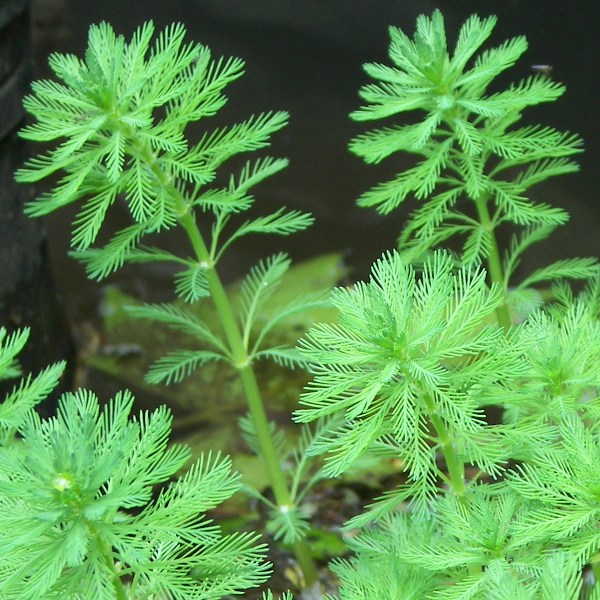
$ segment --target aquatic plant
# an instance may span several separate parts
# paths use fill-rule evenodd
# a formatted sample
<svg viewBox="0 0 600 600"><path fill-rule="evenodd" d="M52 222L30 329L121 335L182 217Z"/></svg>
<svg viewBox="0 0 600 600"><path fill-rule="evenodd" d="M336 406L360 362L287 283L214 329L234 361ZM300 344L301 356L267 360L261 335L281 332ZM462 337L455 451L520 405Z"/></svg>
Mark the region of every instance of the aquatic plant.
<svg viewBox="0 0 600 600"><path fill-rule="evenodd" d="M170 485L165 484L189 462L190 450L181 444L168 445L172 418L167 406L131 419L133 396L127 391L120 392L101 409L94 393L84 389L62 395L56 417L42 420L33 409L56 385L65 364L57 363L35 377L21 380L0 406L3 443L0 449L0 546L2 550L0 592L2 598L207 598L216 598L257 585L268 578L271 566L264 559L266 546L257 543L257 533L235 533L226 536L204 515L240 488L239 476L231 471L231 459L209 454L201 457ZM0 330L0 379L15 378L19 373L16 357L28 337L28 330L19 330L8 337Z"/></svg>
<svg viewBox="0 0 600 600"><path fill-rule="evenodd" d="M176 264L175 294L187 303L211 299L221 322L218 328L179 306L163 304L131 309L135 317L152 319L195 336L202 349L176 349L151 367L149 381L175 383L208 361L226 361L239 373L251 413L243 428L261 454L273 488L271 531L294 546L308 585L317 577L303 537L308 527L300 505L299 475L308 459L326 457L320 476L336 477L360 466L361 460L393 461L401 480L344 525L361 531L346 542L355 555L333 561L342 600L389 597L530 599L600 598L600 541L598 534L599 383L596 368L600 344L600 278L596 259L569 258L541 268L516 284L512 280L523 252L567 221L567 212L525 196L539 181L578 170L571 157L582 150L579 136L540 125L517 126L525 107L557 99L565 89L542 71L502 91L487 93L488 86L527 49L521 36L475 55L494 28L495 18L470 17L461 29L452 56L448 50L443 16L419 16L414 37L391 27L390 65L368 64L364 70L377 81L360 90L366 104L351 115L357 120L388 119L403 112L422 117L362 134L351 141L350 149L374 164L399 151L420 157L414 166L366 192L358 202L388 214L411 196L422 202L401 234L397 251L386 251L372 267L370 280L331 292L337 319L312 326L295 348L264 345L269 331L293 313L323 304L322 296L301 298L258 323L258 310L281 282L290 262L280 253L252 267L242 286L241 311L236 315L215 267L229 245L247 233L293 233L310 225L311 216L282 208L268 216L249 219L227 235L226 226L253 204L250 189L285 166L283 159L261 158L249 162L222 187L213 187L217 169L232 155L263 148L288 119L286 113L269 113L205 134L192 146L183 135L188 123L213 114L224 105L223 88L242 73L241 60L213 60L205 47L183 43L184 29L178 24L166 29L151 48L152 24L143 25L128 44L106 24L92 27L86 59L54 54L49 61L60 82L35 82L24 106L38 120L20 133L29 140L59 143L44 155L30 159L16 175L21 182L37 181L60 171L58 184L26 207L30 215L41 216L72 202L82 202L71 236L75 256L85 264L90 278L102 279L126 263L166 261ZM157 536L138 524L145 516L175 509L187 494L200 501L201 473L222 473L216 503L236 488L225 459L207 460L211 468L194 467L150 501L150 487L175 474L188 454L177 445L167 450L168 410L129 421L129 396L123 392L101 413L91 392L67 394L57 417L43 422L27 408L8 430L0 487L5 505L19 501L38 516L34 528L27 512L6 514L5 545L2 571L17 581L29 560L26 585L69 586L77 568L88 574L100 564L117 597L133 597L137 589L168 594L167 585L196 578L200 591L216 586L209 546L199 538L202 525L194 519L164 529L167 574L163 583L155 568ZM318 425L297 450L298 469L290 485L286 480L253 370L253 361L270 357L286 365L307 366L314 377L302 393L295 420ZM260 553L243 534L222 539L215 531L214 546L243 547L242 574L218 571L218 583L239 575L236 591L267 577ZM193 251L192 258L141 244L147 235L181 226ZM100 248L94 246L108 211L116 201L128 205L133 223ZM125 469L108 438L126 438L144 459ZM37 531L60 533L53 546L27 548L23 539ZM509 226L512 237L503 257L496 232ZM586 289L575 295L564 281L584 280ZM81 462L95 452L107 460L94 467ZM211 217L209 242L198 225ZM439 247L462 239L459 252ZM7 473L29 474L14 481ZM52 510L38 507L59 500ZM148 505L138 514L127 509Z"/></svg>
<svg viewBox="0 0 600 600"><path fill-rule="evenodd" d="M292 347L264 345L265 333L294 313L323 304L323 296L297 297L291 304L281 307L265 322L257 322L257 312L280 283L291 262L282 252L254 266L243 283L241 308L236 315L216 268L224 252L237 240L251 234L287 235L305 229L313 222L311 215L283 207L268 215L251 218L236 225L234 220L253 206L252 188L285 167L288 160L268 157L250 160L223 186L214 185L217 170L229 157L267 147L272 134L284 127L289 116L283 111L260 114L235 125L206 131L194 145L185 138L185 127L191 122L212 116L227 103L222 89L244 73L241 59L213 59L208 47L184 42L185 28L179 23L166 28L153 43L154 27L150 21L137 30L128 44L105 23L91 27L84 61L69 55L53 54L48 63L60 81L35 81L23 105L37 120L20 131L22 138L59 144L45 154L30 159L16 174L19 182L37 181L55 173L63 174L52 190L29 203L25 211L32 216L41 216L70 203L78 202L82 206L74 221L71 242L75 256L85 264L88 277L101 280L127 263L170 262L177 267L174 285L177 296L190 304L210 297L218 314L219 325L204 322L187 310L159 304L131 310L135 316L161 322L193 334L201 349L175 349L153 366L148 377L151 382L178 382L208 361L226 361L239 375L262 457L276 500L275 519L283 510L288 527L281 535L292 541L308 582L314 581L315 571L308 551L302 541L302 519L281 466L252 364L264 356L293 367L301 362ZM109 209L118 201L126 202L133 223L117 233L102 247L94 247ZM148 235L177 227L183 232L192 256L180 255L141 243ZM201 230L200 223L212 223L207 241Z"/></svg>
<svg viewBox="0 0 600 600"><path fill-rule="evenodd" d="M397 27L390 27L390 65L371 63L364 65L365 72L377 82L361 87L360 95L366 104L350 115L356 121L388 119L407 113L405 121L375 129L355 137L350 144L350 149L369 163L378 163L397 152L416 155L418 162L389 181L378 184L361 195L357 204L387 214L397 209L410 195L424 202L409 218L399 238L399 247L408 261L419 260L430 250L457 238L462 240L458 260L463 264L487 263L490 278L508 291L509 280L522 254L531 244L548 237L555 227L568 221L568 213L563 209L534 201L526 195L532 187L552 177L576 172L579 166L570 158L583 150L583 142L578 135L537 124L517 126L526 107L557 100L566 88L544 73L535 73L503 90L488 93L488 89L498 75L515 63L527 48L526 38L519 36L476 54L491 34L496 22L496 17L481 18L474 14L461 27L453 53L449 53L442 13L435 11L431 17L419 16L413 40ZM587 277L593 262L589 259L567 259L543 268L517 287L520 292L528 285L558 277ZM525 228L521 234L514 234L505 257L500 254L496 231L511 224ZM510 318L508 305L499 305L499 313L503 326L508 327Z"/></svg>
<svg viewBox="0 0 600 600"><path fill-rule="evenodd" d="M497 75L516 61L526 48L525 38L514 38L474 56L494 28L495 18L470 17L461 28L453 54L448 52L443 16L436 10L431 17L420 15L413 39L397 28L390 28L392 65L366 64L365 71L378 81L360 89L366 105L351 114L355 120L387 119L400 113L418 113L411 122L386 126L357 136L349 147L372 164L400 151L419 156L418 163L363 194L358 203L388 214L412 195L423 203L410 217L400 237L397 251L387 253L373 265L370 281L333 292L333 302L339 312L338 324L316 324L299 343L315 377L305 390L295 419L306 422L327 414L343 418L314 442L309 452L327 455L326 473L338 476L367 454L398 461L405 481L384 493L344 527L368 527L348 544L356 551L353 558L335 561L333 567L341 580L340 597L344 600L387 597L418 598L571 599L600 597L597 516L599 382L596 372L600 330L597 259L572 257L541 268L510 289L509 285L522 253L568 219L566 212L524 196L530 187L548 178L578 170L570 157L582 150L579 136L540 125L516 126L526 106L557 99L565 89L542 72L490 95L485 91ZM502 261L495 230L512 224L512 240ZM587 289L576 297L565 283L566 278L587 280ZM534 285L554 283L545 306ZM435 249L463 237L459 252ZM490 419L490 406L500 407L501 416ZM591 584L583 575L592 571Z"/></svg>

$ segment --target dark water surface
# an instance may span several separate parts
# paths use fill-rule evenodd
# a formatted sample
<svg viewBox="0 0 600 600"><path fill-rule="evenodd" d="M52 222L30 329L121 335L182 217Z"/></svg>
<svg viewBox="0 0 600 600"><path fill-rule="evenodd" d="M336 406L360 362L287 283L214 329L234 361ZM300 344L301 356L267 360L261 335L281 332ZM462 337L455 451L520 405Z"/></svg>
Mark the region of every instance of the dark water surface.
<svg viewBox="0 0 600 600"><path fill-rule="evenodd" d="M522 0L417 2L378 0L365 1L267 0L140 0L91 2L87 0L36 0L46 8L44 37L37 56L52 50L81 53L85 47L88 25L106 20L127 37L144 21L153 18L158 30L175 20L185 23L189 38L210 46L214 55L238 56L246 60L246 75L226 89L231 100L217 119L205 124L210 130L218 123L232 123L257 112L284 108L291 113L290 127L276 136L270 154L290 157L290 167L257 190L257 207L266 212L281 205L313 212L318 222L309 231L287 238L269 239L256 237L237 246L224 265L228 278L239 276L256 259L283 248L297 260L333 250L349 252L349 261L363 277L370 263L386 249L392 248L406 213L380 219L373 211L357 208L354 201L362 191L402 169L402 158L392 158L377 167L365 165L346 150L349 139L368 127L348 120L348 113L358 107L357 89L368 81L360 66L367 61L387 61L388 25L397 25L412 35L417 14L440 8L446 17L450 46L454 44L456 30L470 13L498 15L499 20L491 42L496 43L517 35L527 35L530 49L509 73L507 82L529 76L531 64L545 63L553 65L553 77L567 85L567 94L556 103L531 110L525 119L580 133L586 141L586 153L581 159L582 173L554 181L539 191L537 199L569 209L573 220L531 259L535 264L575 255L600 255L600 206L597 196L600 120L598 113L600 93L600 57L597 22L600 5L596 1L551 3ZM97 286L86 282L79 266L66 257L70 213L66 212L47 220L57 282L75 319L83 318L96 304ZM127 271L112 280L149 300L171 298L171 274L154 267L139 276ZM171 235L168 241L174 248L184 243L179 235ZM126 215L115 215L115 225L124 224ZM408 200L406 212L416 206ZM43 64L39 62L39 73L45 75Z"/></svg>

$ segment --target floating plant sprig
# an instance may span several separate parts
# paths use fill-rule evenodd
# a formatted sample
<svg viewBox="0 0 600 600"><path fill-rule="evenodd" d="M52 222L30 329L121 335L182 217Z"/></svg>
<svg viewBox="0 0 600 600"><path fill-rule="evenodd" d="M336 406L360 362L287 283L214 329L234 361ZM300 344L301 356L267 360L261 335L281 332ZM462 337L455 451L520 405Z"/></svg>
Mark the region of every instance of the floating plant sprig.
<svg viewBox="0 0 600 600"><path fill-rule="evenodd" d="M418 156L418 164L399 173L392 180L376 185L359 198L358 203L387 215L411 195L425 202L409 218L399 240L399 247L410 261L420 259L425 253L456 236L464 237L459 259L466 265L486 260L491 280L508 288L508 279L524 250L534 242L546 238L554 228L568 221L567 211L542 203L536 203L526 196L530 188L549 178L578 171L578 165L570 157L582 151L582 139L577 135L541 125L516 126L528 106L554 101L564 93L565 87L544 74L534 74L500 92L488 93L487 89L497 76L515 63L527 48L526 38L519 36L474 56L491 34L496 22L496 17L481 18L473 14L461 27L453 53L448 50L443 16L437 9L431 16L419 15L413 40L397 27L390 27L390 66L377 63L364 64L365 72L377 81L361 88L360 95L366 104L350 115L357 121L386 119L404 113L416 115L411 122L388 125L354 137L350 149L370 163L378 163L398 151ZM565 259L531 276L531 283L559 277L587 278L595 266L594 259ZM523 234L516 236L503 261L498 245L496 232L504 223L525 227ZM505 303L499 307L499 317L506 328L510 322L509 308Z"/></svg>
<svg viewBox="0 0 600 600"><path fill-rule="evenodd" d="M155 319L194 332L205 349L173 351L150 370L151 381L178 381L209 360L225 360L238 372L259 443L261 455L275 495L277 506L287 512L295 509L269 429L267 417L253 369L253 361L263 356L291 365L300 363L294 348L263 346L264 333L291 313L322 304L322 297L298 298L291 306L283 307L257 331L256 312L290 265L282 254L261 263L251 271L244 285L242 314L238 320L215 267L225 251L235 241L248 234L272 234L287 235L305 229L313 222L311 215L283 207L270 214L249 219L235 227L231 222L253 204L252 188L286 166L287 160L266 157L250 160L222 186L207 187L215 181L217 169L231 156L268 147L271 135L284 127L289 117L284 111L259 114L235 125L205 132L195 144L189 143L184 132L188 123L214 115L227 102L222 89L243 73L243 62L238 59L212 59L209 49L196 43L184 44L185 28L177 23L161 32L152 46L154 27L150 22L137 29L129 44L106 23L91 27L85 59L53 53L48 61L59 81L35 81L23 105L37 120L19 133L24 138L40 142L60 142L53 150L29 160L15 175L21 182L34 182L59 172L62 176L52 190L31 202L25 210L32 216L41 216L74 202L83 205L74 220L71 240L75 256L85 263L89 278L102 279L126 263L165 261L176 265L175 292L188 303L210 296L218 313L219 327L200 321L186 310L154 305L135 311L138 316ZM142 244L147 235L180 226L193 250L191 258ZM109 208L118 201L127 204L133 223L115 234L102 248L94 247ZM311 558L299 531L288 531L308 584L316 578ZM208 242L199 225L202 221L212 224Z"/></svg>

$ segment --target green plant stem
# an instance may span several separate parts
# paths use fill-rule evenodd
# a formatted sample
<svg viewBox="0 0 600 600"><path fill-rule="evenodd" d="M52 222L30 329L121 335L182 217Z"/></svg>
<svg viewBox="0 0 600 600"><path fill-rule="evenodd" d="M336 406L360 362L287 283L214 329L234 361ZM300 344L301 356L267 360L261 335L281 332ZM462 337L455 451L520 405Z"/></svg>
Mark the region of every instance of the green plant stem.
<svg viewBox="0 0 600 600"><path fill-rule="evenodd" d="M594 577L594 587L600 586L600 554L596 553L591 559L590 562L592 570Z"/></svg>
<svg viewBox="0 0 600 600"><path fill-rule="evenodd" d="M502 266L493 224L487 206L487 198L482 195L474 199L481 225L485 230L489 232L490 240L490 250L487 259L489 272L492 282L500 286L503 292L503 301L496 310L497 318L500 325L506 330L510 329L512 321L507 301L507 291L504 287L504 279Z"/></svg>
<svg viewBox="0 0 600 600"><path fill-rule="evenodd" d="M194 249L197 259L204 265L208 286L232 354L233 362L238 371L250 414L255 428L263 461L271 483L276 502L279 507L292 507L293 500L287 486L270 430L268 420L254 371L246 349L232 308L219 276L215 268L205 243L192 215L187 211L180 219L180 223L185 230ZM307 543L298 540L294 545L294 552L305 578L305 583L308 587L317 580L317 573Z"/></svg>
<svg viewBox="0 0 600 600"><path fill-rule="evenodd" d="M129 598L120 576L115 566L111 549L105 543L92 525L88 524L89 527L92 534L93 544L96 548L98 552L102 557L109 571L112 575L112 582L115 592L115 600L128 600Z"/></svg>
<svg viewBox="0 0 600 600"><path fill-rule="evenodd" d="M238 371L244 393L257 436L261 454L273 491L276 502L279 507L293 507L293 500L287 485L279 460L255 374L230 302L214 264L214 261L205 243L190 207L179 190L172 184L171 179L159 166L148 143L144 148L136 138L136 145L143 148L143 153L151 169L162 183L170 189L170 194L177 206L180 216L178 221L186 232L197 259L204 266L211 297L215 306L231 352L234 366ZM306 586L313 584L317 579L317 572L307 544L300 539L293 546L295 556L303 572Z"/></svg>
<svg viewBox="0 0 600 600"><path fill-rule="evenodd" d="M429 411L429 417L436 431L442 450L448 472L448 477L451 488L455 495L459 497L463 496L466 490L464 464L458 458L453 447L451 438L445 424L439 415L435 413L435 404L430 400L426 403Z"/></svg>

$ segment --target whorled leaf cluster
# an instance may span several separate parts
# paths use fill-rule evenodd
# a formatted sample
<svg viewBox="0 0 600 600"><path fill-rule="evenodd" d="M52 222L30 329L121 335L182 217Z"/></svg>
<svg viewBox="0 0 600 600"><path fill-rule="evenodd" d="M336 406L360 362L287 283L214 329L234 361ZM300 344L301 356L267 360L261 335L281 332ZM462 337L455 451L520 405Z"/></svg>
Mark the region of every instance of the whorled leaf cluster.
<svg viewBox="0 0 600 600"><path fill-rule="evenodd" d="M20 135L29 140L58 144L44 154L30 159L16 174L18 181L35 182L57 173L62 175L56 185L27 206L27 213L39 217L75 201L83 204L74 222L71 244L86 264L89 276L101 279L127 262L168 261L182 266L178 282L182 297L196 298L204 294L203 266L198 262L157 249L139 247L144 235L175 226L197 209L214 213L213 237L209 259L215 263L223 250L234 240L249 233L279 233L284 235L307 227L313 221L308 214L282 209L272 214L247 221L231 233L221 248L218 244L220 234L232 215L247 210L254 201L249 189L286 166L288 160L265 157L249 162L223 186L205 187L214 182L219 167L232 156L268 147L271 135L287 124L288 114L282 111L259 114L232 126L208 130L193 144L184 134L188 124L216 114L227 102L222 89L244 73L241 59L213 59L208 48L196 43L184 43L185 29L180 23L171 25L158 35L153 44L154 26L149 21L135 32L129 44L105 22L91 27L84 61L72 55L53 54L48 63L59 81L43 80L32 83L32 93L25 98L24 107L37 120L21 130ZM124 200L134 223L119 232L102 249L89 249L96 241L110 207Z"/></svg>
<svg viewBox="0 0 600 600"><path fill-rule="evenodd" d="M232 472L230 459L207 453L182 473L191 455L187 446L169 444L172 417L166 406L131 419L133 396L128 392L119 393L102 408L93 392L82 390L62 396L56 417L42 420L33 409L55 387L64 365L59 363L41 372L37 377L23 379L0 405L1 448L0 453L0 597L8 599L122 599L147 598L216 599L257 585L267 579L271 568L264 558L265 548L253 533L224 534L205 514L239 489L239 476ZM18 331L8 336L0 329L0 378L14 377L20 372L15 358L27 338L28 330Z"/></svg>
<svg viewBox="0 0 600 600"><path fill-rule="evenodd" d="M457 236L463 236L462 261L473 264L487 257L494 243L493 229L507 222L528 226L555 226L566 222L568 215L564 210L533 201L525 195L529 188L551 177L576 171L579 166L569 158L582 150L582 141L577 135L538 125L517 126L526 107L555 100L563 94L565 87L543 74L532 75L502 91L487 92L499 74L516 63L528 46L522 35L480 52L480 48L492 33L497 18L473 15L462 25L452 53L448 47L443 16L437 9L431 16L419 15L413 39L397 27L390 27L389 56L393 64L368 63L363 68L375 82L361 87L360 94L365 104L350 115L355 121L385 120L388 124L355 137L350 144L350 149L370 163L378 163L398 151L415 155L418 162L386 182L376 185L359 198L360 206L370 206L387 215L411 195L426 202L410 216L400 238L400 247L413 259ZM405 114L399 125L390 120Z"/></svg>

